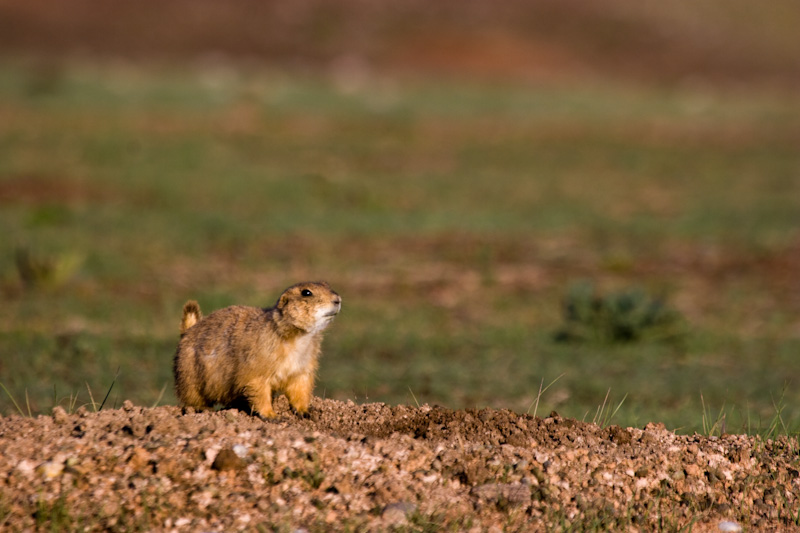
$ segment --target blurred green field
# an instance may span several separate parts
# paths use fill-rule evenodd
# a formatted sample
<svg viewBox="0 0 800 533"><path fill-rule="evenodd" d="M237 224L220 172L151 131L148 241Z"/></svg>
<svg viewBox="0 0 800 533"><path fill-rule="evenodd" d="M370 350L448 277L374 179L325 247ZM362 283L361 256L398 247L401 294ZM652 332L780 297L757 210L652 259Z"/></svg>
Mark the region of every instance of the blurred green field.
<svg viewBox="0 0 800 533"><path fill-rule="evenodd" d="M431 403L456 408L489 406L639 426L655 420L683 432L766 432L776 420L782 432L799 430L800 412L800 97L786 93L713 90L701 87L667 90L596 83L583 86L525 86L368 79L350 86L327 78L221 68L170 70L124 66L37 68L0 65L0 368L0 412L33 412L48 412L55 403L80 405L101 400L114 382L107 405L173 403L171 364L183 301L195 297L206 311L232 304L271 305L284 287L303 279L326 279L344 296L343 312L326 337L316 393L324 397L393 403ZM679 339L646 335L636 342L557 342L553 334L563 323L563 298L581 280L591 281L604 294L636 287L665 301L682 316Z"/></svg>

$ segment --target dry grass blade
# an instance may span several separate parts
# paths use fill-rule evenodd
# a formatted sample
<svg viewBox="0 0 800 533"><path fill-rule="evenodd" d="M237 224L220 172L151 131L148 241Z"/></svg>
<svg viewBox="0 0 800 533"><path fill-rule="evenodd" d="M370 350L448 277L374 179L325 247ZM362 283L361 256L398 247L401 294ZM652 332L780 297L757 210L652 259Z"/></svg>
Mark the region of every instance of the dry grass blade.
<svg viewBox="0 0 800 533"><path fill-rule="evenodd" d="M167 383L165 383L160 392L159 395L153 404L152 407L153 408L157 407L163 397L167 387Z"/></svg>
<svg viewBox="0 0 800 533"><path fill-rule="evenodd" d="M536 397L532 403L529 406L525 414L530 414L531 407L533 410L533 414L532 416L536 417L540 400L543 394L554 384L566 374L564 372L558 376L545 387L542 387L543 383L543 377Z"/></svg>
<svg viewBox="0 0 800 533"><path fill-rule="evenodd" d="M417 408L421 407L420 406L420 405L410 386L408 386L409 393L410 393L412 397Z"/></svg>
<svg viewBox="0 0 800 533"><path fill-rule="evenodd" d="M102 410L110 394L111 390L112 390L117 378L119 375L121 367L118 367L117 371L105 396L103 401L100 406L99 410Z"/></svg>
<svg viewBox="0 0 800 533"><path fill-rule="evenodd" d="M96 412L98 411L97 406L90 388L88 382L86 382L86 387L90 398L90 402L94 411Z"/></svg>
<svg viewBox="0 0 800 533"><path fill-rule="evenodd" d="M13 396L8 390L3 383L0 383L0 387L2 387L6 394L9 398L21 416L25 416L24 413L18 404Z"/></svg>

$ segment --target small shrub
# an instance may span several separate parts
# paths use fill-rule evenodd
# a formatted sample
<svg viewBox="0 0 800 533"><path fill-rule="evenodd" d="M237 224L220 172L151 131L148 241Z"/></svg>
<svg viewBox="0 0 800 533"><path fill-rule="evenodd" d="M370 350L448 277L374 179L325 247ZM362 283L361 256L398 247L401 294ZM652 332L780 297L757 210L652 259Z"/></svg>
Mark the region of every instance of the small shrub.
<svg viewBox="0 0 800 533"><path fill-rule="evenodd" d="M683 336L683 320L678 312L668 307L664 299L652 297L639 288L626 289L606 294L599 294L590 282L582 282L571 285L563 303L563 312L564 324L554 333L555 340L562 342L593 342L618 343L648 340L676 340Z"/></svg>
<svg viewBox="0 0 800 533"><path fill-rule="evenodd" d="M56 288L61 286L71 279L80 267L84 258L76 252L66 252L48 255L35 252L27 246L19 246L15 252L15 261L18 273L23 284L27 289L40 288Z"/></svg>

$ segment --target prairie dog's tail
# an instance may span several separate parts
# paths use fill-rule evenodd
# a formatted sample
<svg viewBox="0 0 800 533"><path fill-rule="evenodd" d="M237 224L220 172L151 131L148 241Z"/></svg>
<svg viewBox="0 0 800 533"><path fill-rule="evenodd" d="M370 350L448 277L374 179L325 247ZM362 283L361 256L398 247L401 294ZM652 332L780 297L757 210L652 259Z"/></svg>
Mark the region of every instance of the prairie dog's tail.
<svg viewBox="0 0 800 533"><path fill-rule="evenodd" d="M184 305L180 331L181 335L182 335L190 328L202 319L202 313L198 303L194 300L190 300Z"/></svg>

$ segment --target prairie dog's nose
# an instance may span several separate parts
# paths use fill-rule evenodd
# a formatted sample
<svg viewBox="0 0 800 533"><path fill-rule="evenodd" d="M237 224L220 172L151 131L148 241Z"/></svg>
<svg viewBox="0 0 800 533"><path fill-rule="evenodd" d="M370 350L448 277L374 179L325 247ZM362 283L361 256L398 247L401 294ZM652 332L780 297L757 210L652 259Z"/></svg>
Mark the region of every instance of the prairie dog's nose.
<svg viewBox="0 0 800 533"><path fill-rule="evenodd" d="M334 295L332 303L337 306L341 307L342 300L340 296L337 294L335 295Z"/></svg>

